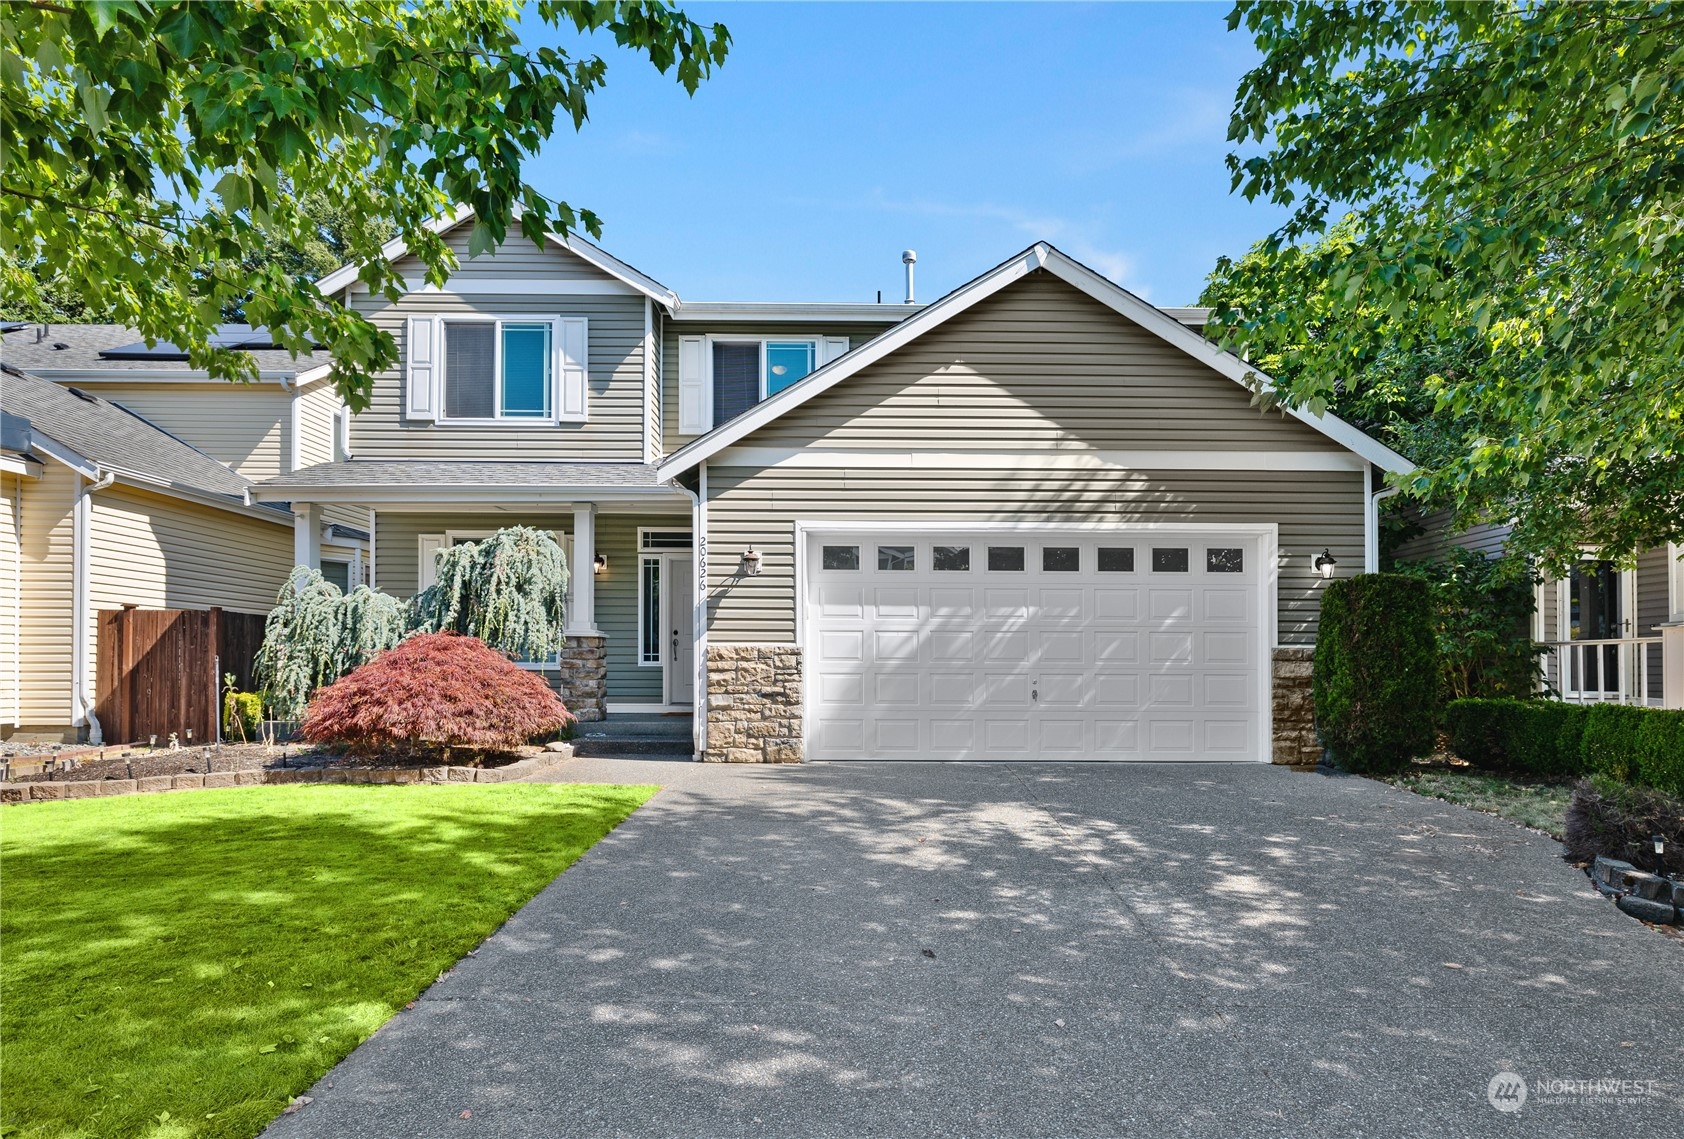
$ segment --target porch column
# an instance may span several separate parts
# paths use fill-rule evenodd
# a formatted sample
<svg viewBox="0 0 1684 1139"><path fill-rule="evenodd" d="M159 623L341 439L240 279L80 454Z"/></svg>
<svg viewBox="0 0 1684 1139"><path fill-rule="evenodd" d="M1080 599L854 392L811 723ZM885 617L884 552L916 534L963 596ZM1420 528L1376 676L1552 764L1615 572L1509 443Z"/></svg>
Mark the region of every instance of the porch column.
<svg viewBox="0 0 1684 1139"><path fill-rule="evenodd" d="M1669 709L1684 709L1684 620L1665 623L1658 626L1662 639L1662 707Z"/></svg>
<svg viewBox="0 0 1684 1139"><path fill-rule="evenodd" d="M321 509L319 504L309 503L293 503L291 508L294 516L294 565L320 571L321 523Z"/></svg>
<svg viewBox="0 0 1684 1139"><path fill-rule="evenodd" d="M570 567L573 598L573 604L566 614L565 636L601 636L596 622L594 601L595 567L594 504L577 505L573 514L573 563Z"/></svg>

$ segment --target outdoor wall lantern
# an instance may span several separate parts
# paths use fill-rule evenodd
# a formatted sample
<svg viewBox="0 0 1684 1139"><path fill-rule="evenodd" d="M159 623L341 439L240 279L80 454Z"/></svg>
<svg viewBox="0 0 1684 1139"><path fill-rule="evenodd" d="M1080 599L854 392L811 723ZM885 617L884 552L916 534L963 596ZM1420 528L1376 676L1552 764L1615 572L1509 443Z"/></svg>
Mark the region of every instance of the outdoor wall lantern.
<svg viewBox="0 0 1684 1139"><path fill-rule="evenodd" d="M595 555L593 565L595 574L599 576L605 573L608 565L608 560L605 554L600 553Z"/></svg>
<svg viewBox="0 0 1684 1139"><path fill-rule="evenodd" d="M750 545L741 556L741 572L748 577L758 576L760 572L762 555Z"/></svg>
<svg viewBox="0 0 1684 1139"><path fill-rule="evenodd" d="M1334 575L1338 563L1331 553L1329 548L1324 547L1323 551L1312 560L1312 566L1320 575L1324 579L1331 579Z"/></svg>

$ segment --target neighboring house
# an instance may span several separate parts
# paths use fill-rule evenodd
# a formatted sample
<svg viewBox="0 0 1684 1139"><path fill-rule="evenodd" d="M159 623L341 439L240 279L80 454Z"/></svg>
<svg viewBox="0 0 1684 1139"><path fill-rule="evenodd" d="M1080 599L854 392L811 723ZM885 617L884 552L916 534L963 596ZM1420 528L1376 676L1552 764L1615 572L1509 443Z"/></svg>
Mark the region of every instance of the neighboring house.
<svg viewBox="0 0 1684 1139"><path fill-rule="evenodd" d="M1684 548L1671 544L1642 551L1631 568L1622 569L1595 550L1587 550L1573 572L1565 578L1546 577L1537 585L1533 638L1545 647L1543 682L1561 699L1578 702L1615 702L1684 709L1684 564L1679 560ZM1401 544L1393 555L1403 561L1436 560L1458 546L1493 557L1506 549L1510 527L1486 524L1455 532L1449 512L1439 511L1421 518L1422 533Z"/></svg>
<svg viewBox="0 0 1684 1139"><path fill-rule="evenodd" d="M148 348L135 329L110 324L33 324L13 322L0 328L0 355L9 364L56 383L76 387L117 404L222 463L248 480L265 479L339 458L345 411L330 381L324 353L297 359L272 343L264 330L229 324L220 331L219 341L251 351L260 377L252 383L231 383L191 368L182 349L163 341ZM366 579L367 511L353 506L325 512L322 572L343 589Z"/></svg>
<svg viewBox="0 0 1684 1139"><path fill-rule="evenodd" d="M322 514L352 504L369 508L372 583L405 598L429 583L439 549L506 525L532 524L558 536L575 566L562 671L566 698L586 716L629 710L691 711L700 758L735 761L988 758L1314 760L1306 686L1326 563L1339 577L1378 567L1377 491L1407 461L1336 417L1259 412L1245 383L1249 367L1200 336L1201 311L1158 309L1041 242L930 305L694 303L581 239L510 243L493 256L468 257L465 214L439 224L462 262L449 281L390 302L361 288L351 267L319 283L398 338L402 368L377 377L370 409L349 419L345 457L259 482L255 500L291 504L301 564L319 559Z"/></svg>
<svg viewBox="0 0 1684 1139"><path fill-rule="evenodd" d="M286 511L248 502L249 478L125 407L77 386L64 387L15 368L11 343L0 379L0 565L0 735L101 742L95 710L97 611L131 605L149 608L219 608L255 614L269 610L291 567L292 524Z"/></svg>

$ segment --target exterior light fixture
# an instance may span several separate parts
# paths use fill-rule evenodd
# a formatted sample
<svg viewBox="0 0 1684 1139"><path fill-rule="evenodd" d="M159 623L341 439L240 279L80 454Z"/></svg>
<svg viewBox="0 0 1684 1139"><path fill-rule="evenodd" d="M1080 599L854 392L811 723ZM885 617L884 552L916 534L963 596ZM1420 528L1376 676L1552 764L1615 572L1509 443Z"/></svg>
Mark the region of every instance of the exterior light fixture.
<svg viewBox="0 0 1684 1139"><path fill-rule="evenodd" d="M762 556L760 552L756 551L751 545L744 552L741 557L741 572L748 577L758 576L760 572Z"/></svg>
<svg viewBox="0 0 1684 1139"><path fill-rule="evenodd" d="M1320 575L1324 579L1331 579L1334 575L1338 563L1331 553L1329 548L1324 547L1323 551L1312 559L1312 566Z"/></svg>
<svg viewBox="0 0 1684 1139"><path fill-rule="evenodd" d="M599 576L605 573L608 565L608 560L605 554L599 553L595 555L593 565L594 573Z"/></svg>

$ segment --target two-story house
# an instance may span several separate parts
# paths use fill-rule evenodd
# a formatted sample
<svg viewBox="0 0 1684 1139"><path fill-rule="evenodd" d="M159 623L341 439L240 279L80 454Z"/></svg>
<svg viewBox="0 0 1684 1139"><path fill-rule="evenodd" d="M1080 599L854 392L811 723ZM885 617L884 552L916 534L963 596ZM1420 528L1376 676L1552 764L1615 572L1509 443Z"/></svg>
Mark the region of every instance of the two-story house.
<svg viewBox="0 0 1684 1139"><path fill-rule="evenodd" d="M1041 242L928 305L696 303L579 238L511 242L492 256L468 257L466 215L440 223L461 264L444 287L415 289L395 304L361 289L352 266L319 282L397 337L403 366L377 378L370 409L346 418L340 457L259 482L254 499L291 506L299 563L316 564L327 511L365 510L371 582L402 597L428 585L439 549L513 523L543 527L564 542L574 569L563 670L569 703L587 716L629 710L690 711L700 758L733 761L884 759L1314 759L1305 682L1325 580L1378 566L1376 498L1383 472L1409 469L1406 460L1331 415L1260 413L1247 386L1248 366L1201 337L1198 311L1158 309Z"/></svg>

